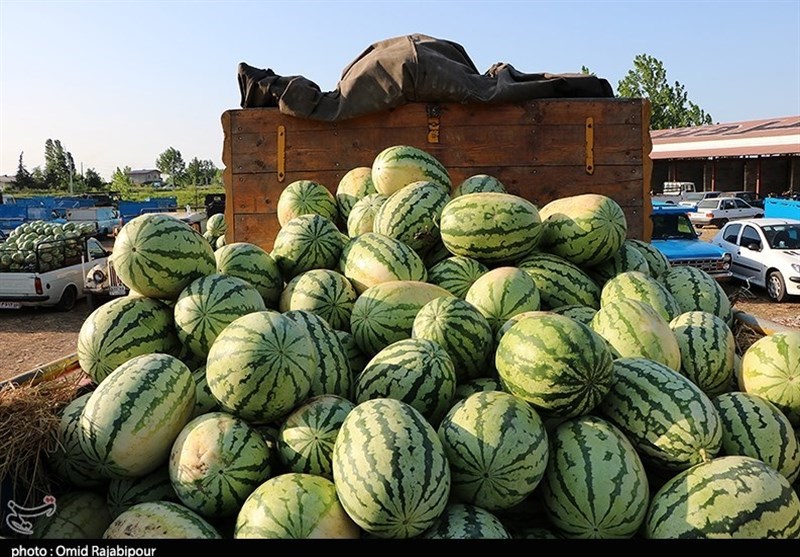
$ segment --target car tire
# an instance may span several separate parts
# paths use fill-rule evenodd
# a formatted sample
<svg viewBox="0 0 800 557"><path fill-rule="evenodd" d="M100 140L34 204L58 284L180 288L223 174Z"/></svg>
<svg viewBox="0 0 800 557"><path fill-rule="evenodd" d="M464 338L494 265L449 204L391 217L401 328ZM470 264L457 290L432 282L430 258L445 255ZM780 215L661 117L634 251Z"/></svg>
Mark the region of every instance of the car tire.
<svg viewBox="0 0 800 557"><path fill-rule="evenodd" d="M74 286L70 285L64 291L57 305L57 309L61 311L68 311L72 310L75 306L77 299L77 291Z"/></svg>
<svg viewBox="0 0 800 557"><path fill-rule="evenodd" d="M786 300L788 296L787 293L784 279L779 271L773 270L767 275L766 287L767 293L770 299L775 302L782 302Z"/></svg>

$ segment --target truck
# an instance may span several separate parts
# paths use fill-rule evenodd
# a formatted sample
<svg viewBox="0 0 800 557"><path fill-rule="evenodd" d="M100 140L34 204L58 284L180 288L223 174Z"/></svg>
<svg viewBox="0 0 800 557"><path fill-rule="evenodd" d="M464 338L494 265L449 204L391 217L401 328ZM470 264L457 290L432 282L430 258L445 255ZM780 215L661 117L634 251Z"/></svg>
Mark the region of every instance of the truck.
<svg viewBox="0 0 800 557"><path fill-rule="evenodd" d="M27 232L16 232L0 243L0 310L15 310L25 307L48 307L69 312L79 299L85 298L84 279L89 268L96 264L106 263L110 254L90 231L75 229L75 233L67 233L54 237L41 235L37 240L26 237ZM74 230L68 227L67 232Z"/></svg>
<svg viewBox="0 0 800 557"><path fill-rule="evenodd" d="M775 197L769 197L764 200L764 216L768 218L787 218L800 220L800 199L779 198Z"/></svg>
<svg viewBox="0 0 800 557"><path fill-rule="evenodd" d="M65 217L68 222L81 223L88 223L93 227L97 236L101 238L105 238L112 235L121 225L121 219L119 211L111 206L93 206L91 207L82 207L67 209L65 212Z"/></svg>

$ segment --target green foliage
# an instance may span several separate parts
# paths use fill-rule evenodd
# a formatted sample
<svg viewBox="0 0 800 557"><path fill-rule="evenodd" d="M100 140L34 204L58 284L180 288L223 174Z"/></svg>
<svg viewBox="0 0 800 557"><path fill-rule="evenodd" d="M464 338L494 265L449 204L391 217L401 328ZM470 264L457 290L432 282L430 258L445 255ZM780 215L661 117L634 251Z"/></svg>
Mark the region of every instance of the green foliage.
<svg viewBox="0 0 800 557"><path fill-rule="evenodd" d="M87 191L101 191L106 189L107 184L97 172L92 168L88 168L83 176L83 180Z"/></svg>
<svg viewBox="0 0 800 557"><path fill-rule="evenodd" d="M191 160L186 169L185 175L187 185L208 185L213 183L218 170L211 160L200 160L195 157Z"/></svg>
<svg viewBox="0 0 800 557"><path fill-rule="evenodd" d="M120 196L125 199L129 199L130 194L134 191L135 185L129 175L131 168L127 166L121 169L118 166L112 176L111 189L113 191L119 192Z"/></svg>
<svg viewBox="0 0 800 557"><path fill-rule="evenodd" d="M172 147L170 147L160 154L156 161L156 168L163 174L168 174L167 183L173 186L177 186L183 183L186 171L186 166L180 151Z"/></svg>
<svg viewBox="0 0 800 557"><path fill-rule="evenodd" d="M25 167L23 160L23 153L20 153L18 167L15 177L15 188L20 189L31 188L36 186L31 175Z"/></svg>
<svg viewBox="0 0 800 557"><path fill-rule="evenodd" d="M651 117L650 128L654 130L686 127L713 124L712 117L689 100L684 86L677 81L671 86L667 80L667 73L662 62L651 56L642 53L634 58L634 66L618 84L618 95L622 97L649 99L651 104Z"/></svg>

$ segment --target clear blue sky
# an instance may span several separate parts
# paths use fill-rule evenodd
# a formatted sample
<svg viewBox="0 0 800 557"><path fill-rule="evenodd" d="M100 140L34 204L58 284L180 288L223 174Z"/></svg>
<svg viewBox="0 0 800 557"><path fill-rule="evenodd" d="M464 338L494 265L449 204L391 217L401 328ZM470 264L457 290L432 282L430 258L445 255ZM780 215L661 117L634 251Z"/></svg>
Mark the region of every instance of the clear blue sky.
<svg viewBox="0 0 800 557"><path fill-rule="evenodd" d="M27 170L43 165L45 140L58 138L80 168L93 168L107 180L117 167L154 168L157 156L171 146L179 150L186 162L195 157L210 160L221 169L223 136L220 118L225 110L238 108L237 64L241 61L285 75L304 75L325 90L334 90L343 68L373 42L400 35L422 33L462 44L481 73L497 62L507 62L524 72L571 73L584 66L616 87L640 53L662 60L670 83L681 82L691 99L720 123L800 115L800 0L720 1L412 1L236 1L0 0L0 174L16 174L20 152Z"/></svg>

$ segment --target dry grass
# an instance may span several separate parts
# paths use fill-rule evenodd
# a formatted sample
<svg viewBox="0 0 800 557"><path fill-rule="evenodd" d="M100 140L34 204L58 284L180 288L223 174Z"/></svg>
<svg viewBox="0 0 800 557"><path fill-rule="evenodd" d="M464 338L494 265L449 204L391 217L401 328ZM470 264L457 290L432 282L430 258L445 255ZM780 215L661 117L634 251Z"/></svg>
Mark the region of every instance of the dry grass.
<svg viewBox="0 0 800 557"><path fill-rule="evenodd" d="M43 496L52 493L54 486L46 463L47 455L56 449L59 443L58 434L61 411L76 397L82 378L81 373L71 373L63 376L33 384L29 383L20 385L7 384L0 388L0 481L9 480L12 495L16 503L25 506L39 503Z"/></svg>

